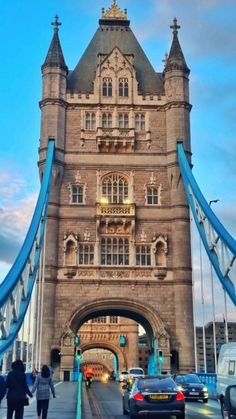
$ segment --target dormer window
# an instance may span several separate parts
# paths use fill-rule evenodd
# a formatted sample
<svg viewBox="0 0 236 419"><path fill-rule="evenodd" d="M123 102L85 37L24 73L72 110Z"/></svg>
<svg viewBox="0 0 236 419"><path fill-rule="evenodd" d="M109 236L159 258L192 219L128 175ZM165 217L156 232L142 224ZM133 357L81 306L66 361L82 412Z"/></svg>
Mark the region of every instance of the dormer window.
<svg viewBox="0 0 236 419"><path fill-rule="evenodd" d="M118 124L120 129L128 129L129 127L129 118L128 114L119 114Z"/></svg>
<svg viewBox="0 0 236 419"><path fill-rule="evenodd" d="M126 97L128 97L129 93L128 79L126 78L123 78L119 79L119 96Z"/></svg>
<svg viewBox="0 0 236 419"><path fill-rule="evenodd" d="M88 130L95 130L96 128L96 117L95 113L90 112L86 112L85 119L85 129Z"/></svg>
<svg viewBox="0 0 236 419"><path fill-rule="evenodd" d="M103 113L102 116L102 128L112 128L112 114L108 113Z"/></svg>
<svg viewBox="0 0 236 419"><path fill-rule="evenodd" d="M103 82L102 87L103 96L111 97L112 95L112 79L110 78L103 78Z"/></svg>

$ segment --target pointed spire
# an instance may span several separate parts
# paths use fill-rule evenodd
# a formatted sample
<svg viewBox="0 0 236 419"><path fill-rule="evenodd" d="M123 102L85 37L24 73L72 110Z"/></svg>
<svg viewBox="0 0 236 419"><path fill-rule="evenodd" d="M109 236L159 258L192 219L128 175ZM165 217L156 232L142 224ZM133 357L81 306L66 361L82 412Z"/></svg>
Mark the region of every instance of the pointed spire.
<svg viewBox="0 0 236 419"><path fill-rule="evenodd" d="M190 71L187 65L180 45L178 37L178 29L180 29L180 25L177 24L177 20L178 19L174 18L173 23L170 27L173 31L173 39L171 47L168 58L166 63L165 70L166 71L174 69L180 69L188 73L188 75Z"/></svg>
<svg viewBox="0 0 236 419"><path fill-rule="evenodd" d="M62 23L58 21L58 16L56 15L54 19L54 22L51 23L52 26L54 26L54 34L47 54L43 67L48 66L57 66L62 68L66 70L67 71L68 69L65 62L60 42L58 33L59 31L59 27Z"/></svg>

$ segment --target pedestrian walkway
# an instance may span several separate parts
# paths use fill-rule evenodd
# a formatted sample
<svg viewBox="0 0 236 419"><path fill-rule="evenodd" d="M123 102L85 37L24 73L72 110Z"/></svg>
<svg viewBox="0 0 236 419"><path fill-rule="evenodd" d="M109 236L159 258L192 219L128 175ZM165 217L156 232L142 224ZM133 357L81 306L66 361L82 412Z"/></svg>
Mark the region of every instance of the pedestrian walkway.
<svg viewBox="0 0 236 419"><path fill-rule="evenodd" d="M49 406L48 419L76 419L77 401L77 388L78 384L73 382L60 382L55 384L56 397L55 399L51 398ZM24 419L34 419L37 417L36 412L36 400L35 395L30 401L30 405L25 408ZM6 406L7 404L5 398L2 402L0 410L0 419L6 419L7 410Z"/></svg>

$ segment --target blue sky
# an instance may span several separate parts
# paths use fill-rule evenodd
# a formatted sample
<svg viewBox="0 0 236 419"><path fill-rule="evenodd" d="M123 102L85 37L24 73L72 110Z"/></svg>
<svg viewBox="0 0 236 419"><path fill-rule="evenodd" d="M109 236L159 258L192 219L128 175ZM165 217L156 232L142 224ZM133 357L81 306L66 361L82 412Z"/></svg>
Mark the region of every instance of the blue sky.
<svg viewBox="0 0 236 419"><path fill-rule="evenodd" d="M40 129L40 114L38 103L41 97L41 66L45 58L52 36L52 28L50 24L56 13L63 24L60 28L60 38L68 68L73 69L94 33L98 25L102 7L108 8L112 0L33 0L10 0L0 4L1 23L0 28L0 54L1 58L0 81L1 152L0 157L0 278L4 277L16 255L28 227L39 188L37 164ZM163 55L169 51L172 35L169 25L176 16L180 25L179 37L187 63L191 70L190 79L190 92L192 105L191 124L194 174L207 200L216 199L220 200L214 207L216 213L235 238L236 224L235 220L236 206L236 86L235 78L236 68L236 27L235 23L236 9L236 0L118 0L118 4L122 9L127 8L133 30L154 67L158 71L163 71ZM198 307L200 302L199 283L199 272L198 241L194 237L194 272L196 280L196 298ZM222 295L220 287L216 281L215 285L216 293L218 318L222 320ZM209 273L205 262L204 280L208 289ZM230 304L229 309L230 318L236 319L235 310ZM206 293L207 310L210 314L210 299Z"/></svg>

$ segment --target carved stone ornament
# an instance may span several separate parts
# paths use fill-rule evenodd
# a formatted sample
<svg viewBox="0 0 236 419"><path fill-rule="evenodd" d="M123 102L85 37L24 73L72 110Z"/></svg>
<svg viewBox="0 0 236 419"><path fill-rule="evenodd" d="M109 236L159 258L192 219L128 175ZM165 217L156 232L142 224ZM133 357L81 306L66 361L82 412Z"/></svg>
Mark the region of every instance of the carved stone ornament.
<svg viewBox="0 0 236 419"><path fill-rule="evenodd" d="M147 241L147 235L144 231L143 229L140 235L140 239L142 243L143 241L143 243Z"/></svg>
<svg viewBox="0 0 236 419"><path fill-rule="evenodd" d="M75 176L75 182L76 184L80 184L81 182L81 176L79 171L78 170Z"/></svg>
<svg viewBox="0 0 236 419"><path fill-rule="evenodd" d="M89 241L90 239L91 234L90 233L86 227L86 229L84 233L84 241Z"/></svg>
<svg viewBox="0 0 236 419"><path fill-rule="evenodd" d="M156 177L152 171L150 178L150 185L155 185L157 181Z"/></svg>

